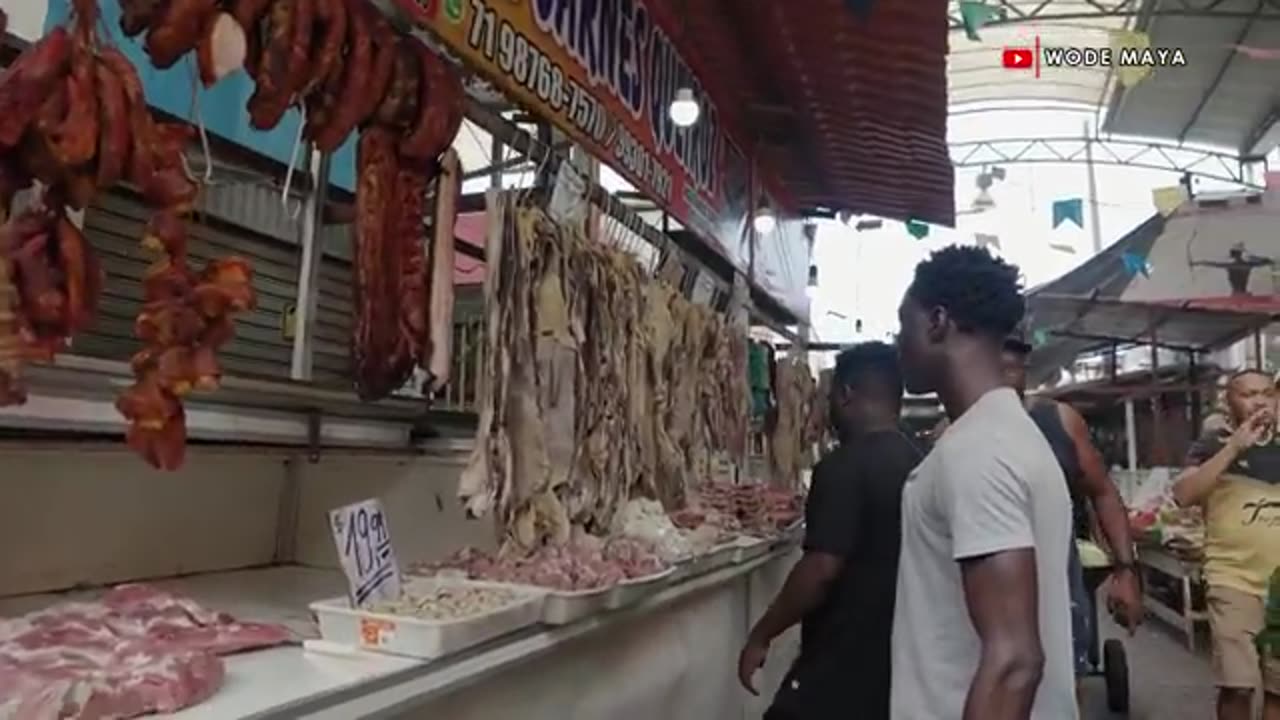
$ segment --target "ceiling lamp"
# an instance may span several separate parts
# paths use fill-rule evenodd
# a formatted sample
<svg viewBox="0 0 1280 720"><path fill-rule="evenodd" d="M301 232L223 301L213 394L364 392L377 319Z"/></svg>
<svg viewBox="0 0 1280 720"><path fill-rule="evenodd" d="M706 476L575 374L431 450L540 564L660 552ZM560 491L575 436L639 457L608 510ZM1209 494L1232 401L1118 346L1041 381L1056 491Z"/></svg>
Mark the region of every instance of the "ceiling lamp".
<svg viewBox="0 0 1280 720"><path fill-rule="evenodd" d="M772 233L776 227L777 223L776 217L772 210L766 205L761 205L756 211L753 217L753 227L758 234L765 235Z"/></svg>
<svg viewBox="0 0 1280 720"><path fill-rule="evenodd" d="M686 87L677 89L675 96L669 107L669 117L677 127L689 127L695 124L700 116L700 106L692 89Z"/></svg>
<svg viewBox="0 0 1280 720"><path fill-rule="evenodd" d="M976 212L983 212L995 208L995 202L989 191L984 188L979 191L972 203L972 209Z"/></svg>

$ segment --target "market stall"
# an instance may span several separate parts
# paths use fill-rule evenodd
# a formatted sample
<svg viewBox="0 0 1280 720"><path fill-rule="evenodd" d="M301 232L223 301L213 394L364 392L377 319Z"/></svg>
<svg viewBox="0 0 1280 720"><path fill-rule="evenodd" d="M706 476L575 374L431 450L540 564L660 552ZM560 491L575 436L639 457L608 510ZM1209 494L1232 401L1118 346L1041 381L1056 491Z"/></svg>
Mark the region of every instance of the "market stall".
<svg viewBox="0 0 1280 720"><path fill-rule="evenodd" d="M34 718L169 713L188 718L468 715L483 717L735 717L751 702L734 684L731 667L744 633L780 584L799 536L799 481L815 408L807 369L785 384L771 445L788 449L769 476L753 476L748 457L747 325L756 322L792 339L806 322L803 283L807 246L798 212L869 180L841 171L828 188L790 188L722 106L739 103L742 87L703 92L665 7L601 10L607 41L585 57L543 4L373 4L361 0L111 1L50 3L43 34L28 38L0 79L0 416L2 465L0 553L0 717ZM603 187L589 156L605 161L662 209L658 223ZM487 168L464 167L456 137L474 125L503 146ZM950 183L885 206L946 222ZM678 130L662 103L687 94L702 104L703 122ZM460 306L460 254L483 264L483 283ZM528 163L535 182L511 188L500 181L510 163ZM938 155L941 133L917 133L921 157ZM901 70L941 76L942 54ZM468 179L495 176L486 193L464 192ZM440 432L441 405L465 431ZM482 232L458 218L483 217Z"/></svg>
<svg viewBox="0 0 1280 720"><path fill-rule="evenodd" d="M1028 325L1038 338L1031 362L1060 364L1069 352L1104 350L1109 374L1101 380L1046 389L1043 394L1070 403L1093 420L1092 430L1101 437L1117 470L1113 472L1129 511L1143 577L1146 610L1184 633L1190 648L1194 649L1197 624L1207 622L1199 565L1203 557L1204 530L1199 508L1181 509L1173 500L1171 487L1190 442L1199 435L1201 420L1217 400L1219 368L1204 365L1202 358L1251 336L1276 320L1273 306L1259 303L1242 308L1206 306L1197 300L1143 302L1091 297L1064 296L1041 292L1030 295ZM1151 352L1149 369L1127 373L1117 372L1121 347L1147 348ZM1161 366L1161 352L1181 353L1184 365Z"/></svg>

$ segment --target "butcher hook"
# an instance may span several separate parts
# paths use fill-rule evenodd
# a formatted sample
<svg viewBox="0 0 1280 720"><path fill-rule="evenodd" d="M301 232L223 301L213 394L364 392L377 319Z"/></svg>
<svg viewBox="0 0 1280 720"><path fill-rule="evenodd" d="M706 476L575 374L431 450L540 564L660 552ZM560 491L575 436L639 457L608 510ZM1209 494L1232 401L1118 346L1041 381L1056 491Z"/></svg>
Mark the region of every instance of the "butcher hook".
<svg viewBox="0 0 1280 720"><path fill-rule="evenodd" d="M185 153L180 156L185 173L191 181L207 185L212 183L214 164L206 127L203 118L200 100L201 89L196 65L188 58L183 61L187 63L190 71L192 86L192 101L190 113L195 120L198 133L200 138L204 164L204 169L202 177L193 171Z"/></svg>
<svg viewBox="0 0 1280 720"><path fill-rule="evenodd" d="M294 143L291 150L281 197L281 203L286 213L291 221L296 221L300 215L304 205L301 200L292 200L291 193L293 180L297 165L299 147L303 145L302 136L306 122L305 109L300 109L298 127ZM318 186L315 191L320 193L321 189Z"/></svg>

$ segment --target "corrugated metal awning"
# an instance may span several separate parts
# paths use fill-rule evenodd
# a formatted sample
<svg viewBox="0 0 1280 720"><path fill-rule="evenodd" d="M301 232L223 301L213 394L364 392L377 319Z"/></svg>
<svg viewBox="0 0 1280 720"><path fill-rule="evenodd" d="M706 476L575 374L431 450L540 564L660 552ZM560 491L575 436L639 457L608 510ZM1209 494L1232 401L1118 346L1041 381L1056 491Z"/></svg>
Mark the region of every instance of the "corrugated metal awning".
<svg viewBox="0 0 1280 720"><path fill-rule="evenodd" d="M1140 302L1106 298L1038 294L1028 298L1027 327L1034 334L1077 340L1095 348L1118 344L1154 344L1176 350L1201 352L1225 347L1280 318L1278 311L1253 312L1195 307L1194 301Z"/></svg>
<svg viewBox="0 0 1280 720"><path fill-rule="evenodd" d="M678 45L738 134L753 145L767 172L778 179L795 208L845 210L906 220L912 218L949 226L954 224L953 171L946 141L946 101L947 0L876 0L867 18L857 18L845 0L810 0L804 3L784 3L767 0L654 0L655 8L668 13L674 27L683 29Z"/></svg>

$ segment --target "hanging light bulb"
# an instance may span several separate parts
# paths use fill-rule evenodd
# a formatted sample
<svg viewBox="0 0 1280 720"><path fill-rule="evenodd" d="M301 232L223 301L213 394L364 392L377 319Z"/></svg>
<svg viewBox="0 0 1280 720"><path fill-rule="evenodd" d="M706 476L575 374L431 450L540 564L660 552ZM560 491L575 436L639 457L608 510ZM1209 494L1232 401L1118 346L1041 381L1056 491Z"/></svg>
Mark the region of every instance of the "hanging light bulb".
<svg viewBox="0 0 1280 720"><path fill-rule="evenodd" d="M689 127L695 124L700 116L700 106L691 88L683 87L678 89L669 107L669 117L677 127Z"/></svg>
<svg viewBox="0 0 1280 720"><path fill-rule="evenodd" d="M753 219L753 227L758 234L765 235L772 233L776 226L777 222L776 217L771 209L767 206L763 205L755 211Z"/></svg>

